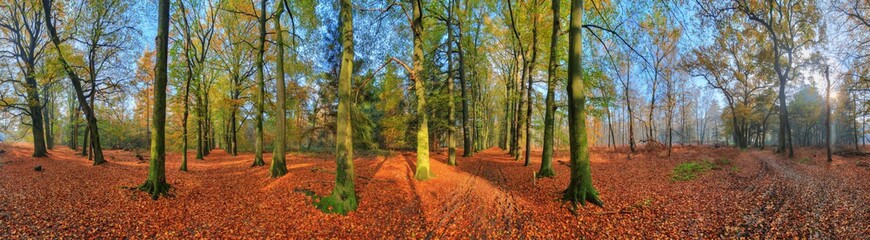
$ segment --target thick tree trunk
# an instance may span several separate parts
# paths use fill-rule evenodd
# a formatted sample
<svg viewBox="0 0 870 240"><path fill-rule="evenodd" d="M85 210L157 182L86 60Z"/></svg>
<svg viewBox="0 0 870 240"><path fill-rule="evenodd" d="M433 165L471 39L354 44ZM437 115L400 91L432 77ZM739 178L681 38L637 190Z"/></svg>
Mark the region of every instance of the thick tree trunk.
<svg viewBox="0 0 870 240"><path fill-rule="evenodd" d="M429 153L428 138L429 138L427 109L425 95L424 79L420 78L420 72L422 71L424 58L422 45L423 41L422 0L412 0L413 16L412 24L413 38L413 67L410 80L414 81L417 98L417 111L419 126L417 132L417 159L415 175L415 179L420 180L426 180L435 176L431 173L429 162Z"/></svg>
<svg viewBox="0 0 870 240"><path fill-rule="evenodd" d="M167 64L168 60L168 48L169 0L159 0L159 15L157 41L156 45L157 49L157 61L155 67L154 98L154 108L152 126L153 135L151 139L151 154L148 178L145 183L138 188L150 194L154 201L161 195L168 194L170 185L166 182L165 169L165 129L166 107Z"/></svg>
<svg viewBox="0 0 870 240"><path fill-rule="evenodd" d="M32 67L28 67L28 72L25 77L25 82L28 86L27 90L28 106L32 129L31 133L32 133L34 148L33 157L43 157L47 156L46 140L45 136L43 119L42 108L38 94L38 85L33 75Z"/></svg>
<svg viewBox="0 0 870 240"><path fill-rule="evenodd" d="M279 0L276 9L277 12L274 16L274 25L276 33L277 60L277 64L276 68L277 72L276 80L277 90L277 94L276 127L276 132L275 141L273 149L273 159L270 168L270 177L275 178L283 176L288 172L285 161L286 131L286 96L284 72L284 51L283 32L281 24L281 16L284 10L283 0Z"/></svg>
<svg viewBox="0 0 870 240"><path fill-rule="evenodd" d="M256 106L255 127L256 131L255 142L255 155L252 167L266 165L263 160L264 142L264 135L263 131L265 91L264 74L264 58L266 35L266 0L261 0L260 4L261 6L260 15L258 20L259 32L259 38L257 50L256 63L257 72L256 74L257 82L256 99L254 105Z"/></svg>
<svg viewBox="0 0 870 240"><path fill-rule="evenodd" d="M588 139L586 133L586 105L585 87L582 77L582 22L583 0L572 0L569 35L568 85L569 129L570 153L570 165L571 173L569 185L564 194L563 198L573 204L572 211L576 212L576 203L586 204L587 201L602 207L604 203L599 199L597 190L593 187L589 159Z"/></svg>
<svg viewBox="0 0 870 240"><path fill-rule="evenodd" d="M353 154L351 112L352 107L351 88L354 54L352 16L352 5L351 0L340 0L340 13L342 48L342 57L338 90L339 98L338 115L336 121L337 128L336 145L336 182L331 195L322 198L314 204L322 211L343 214L356 210L358 205L354 185L354 175Z"/></svg>
<svg viewBox="0 0 870 240"><path fill-rule="evenodd" d="M552 164L553 157L555 118L554 119L556 109L555 102L555 88L557 84L556 78L558 63L558 43L561 23L560 18L560 1L551 1L551 8L553 15L553 20L551 36L550 53L548 67L548 73L547 90L545 102L545 110L544 133L542 156L541 166L537 174L537 178L556 176Z"/></svg>

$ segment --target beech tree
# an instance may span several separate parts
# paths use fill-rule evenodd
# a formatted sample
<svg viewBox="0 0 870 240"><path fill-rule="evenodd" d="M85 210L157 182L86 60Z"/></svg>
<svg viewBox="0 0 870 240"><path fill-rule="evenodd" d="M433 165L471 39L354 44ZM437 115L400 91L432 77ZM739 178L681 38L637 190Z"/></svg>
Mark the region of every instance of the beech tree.
<svg viewBox="0 0 870 240"><path fill-rule="evenodd" d="M337 122L336 153L336 181L335 186L331 194L318 200L315 204L321 211L333 213L346 214L357 209L358 205L354 185L353 144L351 120L350 112L352 107L351 88L351 82L353 70L354 53L353 30L353 5L351 0L340 0L341 40L342 44L341 65L339 84L339 101Z"/></svg>
<svg viewBox="0 0 870 240"><path fill-rule="evenodd" d="M598 196L598 191L593 187L589 161L589 152L586 128L586 87L582 77L583 62L582 57L583 53L582 49L583 5L584 0L571 0L571 5L569 26L568 75L568 85L567 89L568 97L570 152L570 182L562 198L572 203L573 207L572 211L576 211L576 203L584 205L586 201L603 207L603 203Z"/></svg>
<svg viewBox="0 0 870 240"><path fill-rule="evenodd" d="M168 0L160 0L158 8L158 32L156 40L156 56L154 88L154 110L152 123L151 154L149 168L149 173L146 181L138 188L150 194L153 200L157 200L159 196L168 194L170 186L166 181L165 170L165 158L166 154L165 143L166 98L167 71L168 61L168 37L170 4Z"/></svg>

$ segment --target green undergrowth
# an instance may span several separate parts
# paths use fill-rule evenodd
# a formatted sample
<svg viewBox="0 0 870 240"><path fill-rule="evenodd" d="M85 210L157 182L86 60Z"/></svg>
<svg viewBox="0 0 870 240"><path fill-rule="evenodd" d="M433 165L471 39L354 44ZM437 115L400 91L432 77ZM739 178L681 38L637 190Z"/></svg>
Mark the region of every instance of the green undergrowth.
<svg viewBox="0 0 870 240"><path fill-rule="evenodd" d="M803 157L798 159L798 162L804 164L812 164L812 159L811 159L807 157Z"/></svg>
<svg viewBox="0 0 870 240"><path fill-rule="evenodd" d="M705 172L712 170L721 170L723 166L729 166L732 164L730 159L723 158L712 161L705 159L698 161L685 162L678 165L672 170L671 177L672 181L687 181L692 180L696 178ZM732 166L731 170L736 172L736 167Z"/></svg>

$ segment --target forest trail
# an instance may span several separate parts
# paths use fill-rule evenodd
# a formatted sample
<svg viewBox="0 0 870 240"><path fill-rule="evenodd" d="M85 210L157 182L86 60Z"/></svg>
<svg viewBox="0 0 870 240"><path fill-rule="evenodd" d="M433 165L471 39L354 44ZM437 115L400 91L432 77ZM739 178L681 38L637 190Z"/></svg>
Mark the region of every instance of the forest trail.
<svg viewBox="0 0 870 240"><path fill-rule="evenodd" d="M464 236L469 236L476 238L515 236L522 236L522 229L529 216L528 210L522 208L528 203L521 202L514 193L508 190L507 179L503 170L505 164L519 164L498 148L491 148L477 153L472 157L461 157L462 151L457 152L458 167L453 167L446 165L446 152L433 153L433 169L438 173L435 179L417 184L422 185L420 192L424 197L424 204L428 205L427 218L430 226L425 238L454 238ZM405 153L406 161L413 162L416 158L415 154Z"/></svg>
<svg viewBox="0 0 870 240"><path fill-rule="evenodd" d="M823 161L813 161L809 158L783 159L766 152L753 151L746 154L761 163L761 168L750 182L741 183L755 200L747 202L756 203L744 217L745 222L737 236L755 236L776 237L779 230L797 227L813 239L833 239L849 232L867 233L868 229L849 227L858 221L867 221L870 213L867 206L870 206L866 185L856 188L847 182L858 176L849 172L837 170L837 166L849 164L838 157L831 163ZM851 214L841 214L846 212Z"/></svg>
<svg viewBox="0 0 870 240"><path fill-rule="evenodd" d="M870 171L864 163L870 162L870 157L845 158L837 156L831 165L823 161L818 149L801 149L796 159L786 159L767 151L689 146L676 148L670 159L659 153L635 153L630 161L626 149L593 148L591 166L595 185L605 203L604 208L585 206L574 216L560 199L569 178L567 152L557 150L554 161L555 177L532 181L532 173L539 168L540 150L532 151L532 166L524 166L499 148L485 149L466 159L457 153L458 166L446 166L446 151L432 151L430 163L435 178L422 182L413 179L416 157L415 152L397 152L384 156L357 155L354 162L359 209L345 216L324 214L312 207L310 194L327 195L333 187L335 163L329 154L288 154L288 175L274 179L268 177L268 167L250 168L252 154L231 155L217 149L203 160L189 160L189 172L179 172L180 153L168 154L167 174L172 196L153 202L145 193L125 189L140 184L147 173L147 159L138 160L133 152L106 150L108 164L97 166L69 149L58 147L46 158L31 158L32 149L26 144L0 146L9 152L0 155L0 205L0 238L56 237L157 238L370 238L385 237L425 239L484 238L535 238L558 239L597 238L793 238L858 238L869 235L868 199ZM676 165L689 161L720 161L728 162L689 181L673 181L670 173ZM263 158L270 164L272 154L266 153ZM36 164L44 168L42 172L33 171Z"/></svg>

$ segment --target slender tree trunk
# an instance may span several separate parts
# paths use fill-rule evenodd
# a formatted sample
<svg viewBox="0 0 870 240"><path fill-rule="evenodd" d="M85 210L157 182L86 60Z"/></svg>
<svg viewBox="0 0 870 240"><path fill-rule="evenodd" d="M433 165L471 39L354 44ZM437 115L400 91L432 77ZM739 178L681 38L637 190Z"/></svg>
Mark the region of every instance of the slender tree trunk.
<svg viewBox="0 0 870 240"><path fill-rule="evenodd" d="M537 50L537 32L538 18L539 14L534 14L532 26L532 43L529 47L531 52L531 58L528 65L527 82L526 110L525 119L525 145L524 166L529 166L531 162L531 126L533 98L532 97L534 91L533 86L534 65L536 64Z"/></svg>
<svg viewBox="0 0 870 240"><path fill-rule="evenodd" d="M568 86L567 92L568 96L569 120L570 160L570 181L562 199L572 202L572 211L576 213L576 203L585 204L586 201L603 207L603 202L599 199L597 190L593 187L589 159L588 139L586 133L586 105L585 85L582 78L582 30L583 0L572 0L569 35Z"/></svg>
<svg viewBox="0 0 870 240"><path fill-rule="evenodd" d="M266 165L263 160L264 142L264 135L263 131L265 91L264 74L264 59L266 31L265 25L267 20L266 15L266 0L261 0L260 3L261 7L260 14L258 21L259 29L259 38L257 50L256 63L257 72L256 73L257 83L256 98L255 102L256 110L256 120L255 127L256 131L255 142L255 157L251 167Z"/></svg>
<svg viewBox="0 0 870 240"><path fill-rule="evenodd" d="M53 104L51 98L50 89L48 88L48 84L43 86L44 106L45 106L42 111L44 124L45 139L46 149L48 150L52 150L54 145L52 129Z"/></svg>
<svg viewBox="0 0 870 240"><path fill-rule="evenodd" d="M447 39L447 66L448 64L447 75L448 101L448 140L448 158L447 165L456 166L456 145L455 134L456 130L455 123L455 105L453 71L453 62L452 58L453 52L453 31L452 24L454 9L454 2L451 0L449 3L449 9L446 23ZM463 130L465 130L465 120L463 117ZM465 148L464 153L470 152L468 148ZM466 101L464 94L462 101ZM462 139L467 141L467 138Z"/></svg>
<svg viewBox="0 0 870 240"><path fill-rule="evenodd" d="M457 26L459 31L457 38L457 48L459 56L458 68L460 76L460 84L462 103L462 117L463 139L463 157L469 157L473 156L473 147L472 130L469 124L473 124L469 118L468 94L467 89L468 81L465 66L465 54L462 45L462 23L458 21Z"/></svg>
<svg viewBox="0 0 870 240"><path fill-rule="evenodd" d="M547 92L545 102L545 111L544 134L541 166L537 174L537 178L556 176L552 164L553 157L554 133L555 120L554 117L556 108L555 103L555 88L557 84L556 78L558 63L558 46L561 22L560 15L560 1L551 1L551 8L553 15L553 28L551 33L550 56L549 55L548 71Z"/></svg>
<svg viewBox="0 0 870 240"><path fill-rule="evenodd" d="M340 8L342 51L342 57L338 90L339 98L338 115L336 121L337 128L336 145L336 182L332 194L321 199L316 204L318 208L325 212L344 214L356 210L358 205L354 185L354 176L352 133L351 113L352 109L351 82L354 56L352 6L351 0L340 0Z"/></svg>
<svg viewBox="0 0 870 240"><path fill-rule="evenodd" d="M204 138L203 113L201 93L202 89L202 83L203 79L200 75L196 84L195 102L194 111L196 119L195 123L196 125L196 154L195 159L200 160L204 160Z"/></svg>
<svg viewBox="0 0 870 240"><path fill-rule="evenodd" d="M78 136L78 131L79 125L78 127L79 111L79 107L74 97L70 97L73 98L70 102L70 117L69 122L70 130L69 143L69 148L73 150L73 151L77 150ZM74 93L70 93L70 96L74 95Z"/></svg>
<svg viewBox="0 0 870 240"><path fill-rule="evenodd" d="M277 0L276 14L274 16L274 25L276 33L277 60L277 64L276 68L277 72L276 80L277 90L277 95L276 128L276 135L273 150L273 160L270 169L270 177L275 178L283 176L287 173L287 169L285 159L286 133L286 96L284 72L284 51L283 32L281 24L281 16L284 10L283 0ZM337 139L337 146L339 143Z"/></svg>
<svg viewBox="0 0 870 240"><path fill-rule="evenodd" d="M81 156L83 156L87 157L89 151L90 135L91 131L90 124L87 124L85 127L84 138L83 136L82 143L82 147Z"/></svg>
<svg viewBox="0 0 870 240"><path fill-rule="evenodd" d="M157 40L157 60L155 68L154 99L154 109L152 125L151 154L148 178L145 183L138 188L150 194L153 200L157 200L160 194L167 195L170 187L166 181L165 170L165 129L166 107L166 95L167 75L169 12L170 5L169 0L159 0L159 15Z"/></svg>
<svg viewBox="0 0 870 240"><path fill-rule="evenodd" d="M610 110L610 106L606 107L606 111L608 124L608 128L610 133L610 145L611 143L614 149L616 148L616 143L615 136L613 128L611 111Z"/></svg>
<svg viewBox="0 0 870 240"><path fill-rule="evenodd" d="M851 110L855 111L854 112L854 116L852 117L854 129L855 150L856 152L860 152L859 142L858 123L858 108L860 105L858 97L855 97L855 108Z"/></svg>
<svg viewBox="0 0 870 240"><path fill-rule="evenodd" d="M826 155L828 163L832 161L832 151L831 146L832 148L831 137L831 110L830 97L831 85L829 75L829 67L826 67L825 71L826 85L826 89L825 104L826 108L825 115L825 129L826 127L825 135Z"/></svg>
<svg viewBox="0 0 870 240"><path fill-rule="evenodd" d="M415 175L415 179L420 180L426 180L435 176L431 173L429 162L429 153L428 138L429 138L427 109L425 97L424 79L420 78L420 73L423 67L424 58L422 45L423 41L422 0L411 0L413 11L412 29L413 33L413 67L411 75L411 79L415 84L415 90L417 97L417 112L419 125L417 133L417 159Z"/></svg>

